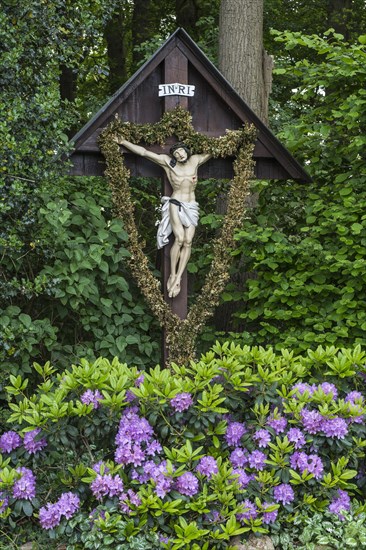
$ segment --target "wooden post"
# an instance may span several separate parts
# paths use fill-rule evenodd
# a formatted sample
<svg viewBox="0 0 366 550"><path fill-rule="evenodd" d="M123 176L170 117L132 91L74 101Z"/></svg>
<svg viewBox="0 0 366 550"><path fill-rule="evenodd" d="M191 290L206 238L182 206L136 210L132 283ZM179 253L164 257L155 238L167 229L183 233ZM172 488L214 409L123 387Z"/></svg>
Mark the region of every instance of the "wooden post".
<svg viewBox="0 0 366 550"><path fill-rule="evenodd" d="M181 319L187 318L188 304L188 282L187 271L185 268L181 281L181 290L177 297L173 298L169 298L166 286L170 273L170 252L174 238L171 236L169 244L162 249L162 281L164 296L167 303L170 304L172 311ZM164 84L178 82L181 84L188 84L188 60L177 47L166 57L164 64ZM164 96L164 112L170 111L179 105L183 108L188 110L188 97L182 96ZM163 343L162 348L163 360L163 364L167 365L168 359L168 352L166 344L166 333L163 329ZM166 176L163 177L163 195L171 196L172 192L172 188Z"/></svg>

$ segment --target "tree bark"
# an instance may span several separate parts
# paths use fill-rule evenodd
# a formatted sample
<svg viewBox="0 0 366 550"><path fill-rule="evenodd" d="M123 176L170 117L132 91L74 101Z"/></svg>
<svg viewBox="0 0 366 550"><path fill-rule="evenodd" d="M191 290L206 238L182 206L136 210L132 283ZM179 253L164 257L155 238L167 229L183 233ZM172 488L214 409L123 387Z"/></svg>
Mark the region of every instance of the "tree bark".
<svg viewBox="0 0 366 550"><path fill-rule="evenodd" d="M62 100L67 100L71 102L75 101L76 90L77 74L75 70L65 65L60 65L59 88L60 86L60 96Z"/></svg>
<svg viewBox="0 0 366 550"><path fill-rule="evenodd" d="M219 66L220 70L237 92L257 115L266 123L268 122L268 100L271 87L272 59L263 49L263 0L222 0L220 10L219 35Z"/></svg>

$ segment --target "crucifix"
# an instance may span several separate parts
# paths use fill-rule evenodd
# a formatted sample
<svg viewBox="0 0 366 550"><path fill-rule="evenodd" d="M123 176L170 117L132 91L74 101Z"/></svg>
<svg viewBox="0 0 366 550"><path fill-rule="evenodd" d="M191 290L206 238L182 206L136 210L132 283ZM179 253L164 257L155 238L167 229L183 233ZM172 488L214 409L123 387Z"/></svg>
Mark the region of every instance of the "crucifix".
<svg viewBox="0 0 366 550"><path fill-rule="evenodd" d="M191 155L189 149L182 143L169 144L169 154L155 152L153 147L148 149L128 141L115 138L117 142L129 151L158 165L162 168L163 187L162 192L162 218L158 228L157 241L157 246L161 251L162 288L165 300L170 304L172 311L183 320L187 314L187 266L191 251L192 241L198 221L199 210L195 197L195 189L198 177L197 171L199 167L211 158L211 154L197 154ZM164 77L165 83L159 85L159 95L163 104L163 112L172 110L178 106L188 110L188 97L194 96L194 86L188 86L188 60L179 49L175 49L166 57L164 65ZM168 84L177 80L179 84Z"/></svg>
<svg viewBox="0 0 366 550"><path fill-rule="evenodd" d="M134 153L148 159L162 167L173 191L171 195L162 197L162 216L157 233L157 248L161 249L170 244L170 269L165 291L170 299L176 298L181 293L181 281L191 254L192 241L198 221L199 213L199 206L195 199L195 189L197 182L197 171L199 166L203 164L213 156L209 153L192 155L184 143L177 143L170 148L170 156L163 154L158 154L126 140L115 137L116 142ZM169 238L172 233L174 237L173 243L169 243Z"/></svg>
<svg viewBox="0 0 366 550"><path fill-rule="evenodd" d="M136 280L143 271L145 280L140 286L156 317L167 332L164 341L169 343L170 355L183 362L190 356L194 343L194 336L199 333L206 317L211 314L214 294L218 297L226 280L220 273L215 279L208 277L189 312L187 310L187 279L186 266L189 259L191 242L197 222L195 207L195 188L198 177L230 180L231 213L228 219L239 220L243 217L239 196L244 193L253 175L249 165L252 158L256 161L255 176L261 179L293 179L303 182L309 182L309 176L264 124L249 108L183 29L178 29L162 47L111 98L101 109L74 137L75 148L71 156L72 166L71 173L75 175L105 175L107 156L111 163L110 182L118 196L118 181L112 175L125 168L131 175L163 179L162 197L166 197L163 207L169 214L160 228L158 240L165 244L161 249L162 291L162 295L137 242L133 257L140 259L134 266ZM123 161L115 164L107 149L100 150L99 139L117 117L122 121L129 121L135 125L155 125L164 118L165 113L174 112L178 106L189 113L187 120L194 122L194 131L218 142L205 148L205 152L214 151L215 161L209 161L210 156L195 148L196 155L189 156L184 146L171 147L178 140L184 141L185 132L178 131L174 137L174 124L166 134L163 126L160 130L166 141L158 140L154 142L148 139L146 148L140 147L141 135L127 132L126 138L131 141L122 143ZM245 148L239 164L233 161L238 150L228 147L225 154L221 155L221 137L228 146L233 138L225 133L243 131L243 124L256 126L256 138L254 151ZM233 246L233 237L226 226L220 237L222 246L216 250L213 262L217 274L227 260L226 251ZM118 149L114 143L111 150L118 154ZM173 232L168 238L169 223ZM168 357L164 348L164 364ZM129 234L136 234L134 227ZM120 166L116 172L112 166ZM181 347L185 350L182 358ZM176 164L172 166L173 156Z"/></svg>

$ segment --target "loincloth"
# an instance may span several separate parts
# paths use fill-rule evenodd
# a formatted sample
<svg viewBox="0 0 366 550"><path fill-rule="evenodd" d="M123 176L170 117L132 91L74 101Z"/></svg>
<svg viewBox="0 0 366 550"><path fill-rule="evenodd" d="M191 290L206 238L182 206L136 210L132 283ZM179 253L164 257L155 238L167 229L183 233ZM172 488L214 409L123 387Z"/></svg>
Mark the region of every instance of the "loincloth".
<svg viewBox="0 0 366 550"><path fill-rule="evenodd" d="M197 202L189 202L177 201L166 196L163 196L161 200L162 204L162 216L158 227L157 236L157 246L159 250L169 243L169 236L172 232L172 228L170 220L170 212L169 205L172 203L178 206L178 215L181 222L184 227L194 226L195 228L198 224L199 214L199 206Z"/></svg>

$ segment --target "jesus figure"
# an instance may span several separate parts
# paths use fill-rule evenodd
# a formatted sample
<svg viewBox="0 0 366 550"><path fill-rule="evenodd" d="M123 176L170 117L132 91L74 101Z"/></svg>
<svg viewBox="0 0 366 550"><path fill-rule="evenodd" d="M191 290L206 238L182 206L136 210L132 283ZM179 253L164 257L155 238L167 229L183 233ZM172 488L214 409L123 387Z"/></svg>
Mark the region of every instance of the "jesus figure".
<svg viewBox="0 0 366 550"><path fill-rule="evenodd" d="M195 199L195 189L197 182L197 173L198 167L210 159L212 155L208 153L204 154L191 154L187 146L183 143L177 143L170 148L170 156L166 154L157 154L129 141L115 137L115 141L132 152L146 158L159 165L163 168L173 189L172 195L162 197L162 219L158 227L157 242L159 249L167 244L169 235L173 232L174 240L170 254L171 266L170 275L167 282L168 297L173 298L179 295L182 275L190 258L192 242L198 222L199 212L199 207Z"/></svg>

